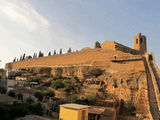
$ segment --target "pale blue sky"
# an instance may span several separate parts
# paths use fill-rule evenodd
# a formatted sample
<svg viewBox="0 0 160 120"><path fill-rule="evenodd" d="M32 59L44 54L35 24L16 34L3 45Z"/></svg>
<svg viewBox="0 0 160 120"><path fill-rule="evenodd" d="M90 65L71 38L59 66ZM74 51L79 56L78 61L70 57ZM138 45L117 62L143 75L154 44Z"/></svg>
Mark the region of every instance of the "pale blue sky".
<svg viewBox="0 0 160 120"><path fill-rule="evenodd" d="M74 50L79 50L84 47L93 47L94 41L99 41L102 43L107 40L112 40L133 48L133 37L139 32L147 36L148 48L148 52L154 52L156 58L158 66L160 62L160 54L159 43L160 33L159 35L160 27L160 1L158 0L103 0L0 0L0 37L1 35L0 54L1 54L0 59L2 60L1 67L3 67L6 62L12 61L14 57L18 57L22 54L25 53L29 55L40 50L46 54L50 51L59 50L61 47L65 53L70 46Z"/></svg>

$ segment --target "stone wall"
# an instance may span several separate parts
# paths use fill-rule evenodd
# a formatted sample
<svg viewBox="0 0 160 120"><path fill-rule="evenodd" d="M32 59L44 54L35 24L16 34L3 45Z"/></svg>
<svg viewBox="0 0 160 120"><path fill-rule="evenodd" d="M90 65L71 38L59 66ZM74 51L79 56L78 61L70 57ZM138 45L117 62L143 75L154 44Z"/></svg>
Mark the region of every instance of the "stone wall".
<svg viewBox="0 0 160 120"><path fill-rule="evenodd" d="M113 41L107 41L103 43L101 47L102 47L102 49L110 50L117 51L121 51L127 53L136 54L140 54L140 52L135 50L136 49L133 49L118 43Z"/></svg>

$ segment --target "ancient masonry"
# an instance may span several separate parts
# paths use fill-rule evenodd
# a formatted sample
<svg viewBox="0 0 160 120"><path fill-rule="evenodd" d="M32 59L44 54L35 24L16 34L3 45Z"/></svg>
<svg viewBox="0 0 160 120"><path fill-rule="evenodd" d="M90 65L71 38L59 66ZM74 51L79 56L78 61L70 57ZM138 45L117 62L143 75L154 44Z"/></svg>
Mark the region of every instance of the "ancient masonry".
<svg viewBox="0 0 160 120"><path fill-rule="evenodd" d="M21 69L41 67L48 67L52 68L52 74L57 74L57 73L61 74L65 76L71 76L75 75L83 79L85 79L86 72L93 68L99 68L103 70L111 76L105 79L107 85L106 89L110 92L116 94L120 99L129 100L133 100L137 110L140 114L144 114L152 119L158 120L160 108L160 83L159 79L160 77L160 73L158 67L156 66L153 53L147 53L147 47L146 36L139 34L134 37L134 49L128 47L113 41L107 41L102 44L95 42L94 49L88 48L84 48L80 51L59 55L54 55L46 57L30 59L22 61L17 62L7 63L5 69L9 75L12 71L16 71ZM116 77L110 80L116 82L117 86L112 85L107 83L112 75ZM136 79L133 77L137 75Z"/></svg>

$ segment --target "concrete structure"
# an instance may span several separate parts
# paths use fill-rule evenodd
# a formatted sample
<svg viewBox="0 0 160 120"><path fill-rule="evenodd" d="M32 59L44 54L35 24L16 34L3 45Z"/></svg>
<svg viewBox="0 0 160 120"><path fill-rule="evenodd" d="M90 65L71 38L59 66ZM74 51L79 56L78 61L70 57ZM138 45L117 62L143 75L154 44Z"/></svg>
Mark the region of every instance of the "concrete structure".
<svg viewBox="0 0 160 120"><path fill-rule="evenodd" d="M63 104L65 105L60 105L60 114L59 118L63 120L88 120L88 109L90 106L81 105L75 104Z"/></svg>

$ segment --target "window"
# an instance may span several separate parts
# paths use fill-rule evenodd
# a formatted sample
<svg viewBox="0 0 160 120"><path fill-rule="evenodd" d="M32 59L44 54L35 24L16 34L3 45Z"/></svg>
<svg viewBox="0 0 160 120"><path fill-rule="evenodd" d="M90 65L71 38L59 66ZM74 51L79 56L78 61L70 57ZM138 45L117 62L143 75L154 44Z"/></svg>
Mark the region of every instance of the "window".
<svg viewBox="0 0 160 120"><path fill-rule="evenodd" d="M85 110L83 110L82 113L81 120L85 120Z"/></svg>
<svg viewBox="0 0 160 120"><path fill-rule="evenodd" d="M140 41L141 45L143 43L143 39L141 37Z"/></svg>
<svg viewBox="0 0 160 120"><path fill-rule="evenodd" d="M136 39L136 44L138 44L138 39Z"/></svg>

